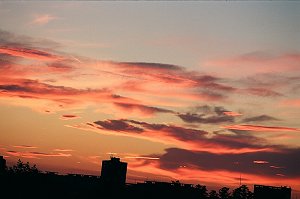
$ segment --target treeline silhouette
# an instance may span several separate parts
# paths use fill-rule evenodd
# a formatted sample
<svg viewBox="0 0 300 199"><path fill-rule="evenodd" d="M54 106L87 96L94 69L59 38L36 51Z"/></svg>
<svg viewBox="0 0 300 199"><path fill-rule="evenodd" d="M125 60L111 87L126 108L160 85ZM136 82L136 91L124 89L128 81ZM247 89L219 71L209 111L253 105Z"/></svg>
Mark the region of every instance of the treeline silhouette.
<svg viewBox="0 0 300 199"><path fill-rule="evenodd" d="M202 185L183 184L178 181L173 181L169 183L165 182L146 181L143 183L127 184L123 186L110 184L106 184L101 181L101 177L96 176L82 175L77 174L59 175L54 172L41 172L35 165L31 166L29 162L24 163L20 160L16 163L17 164L5 169L5 171L0 173L0 198L5 198L3 196L7 196L7 198L70 198L122 198L131 198L136 199L144 198L148 199L157 198L167 198L174 199L178 198L191 199L253 199L253 194L245 184L231 191L228 187L224 187L217 191L214 190L208 191L206 186Z"/></svg>

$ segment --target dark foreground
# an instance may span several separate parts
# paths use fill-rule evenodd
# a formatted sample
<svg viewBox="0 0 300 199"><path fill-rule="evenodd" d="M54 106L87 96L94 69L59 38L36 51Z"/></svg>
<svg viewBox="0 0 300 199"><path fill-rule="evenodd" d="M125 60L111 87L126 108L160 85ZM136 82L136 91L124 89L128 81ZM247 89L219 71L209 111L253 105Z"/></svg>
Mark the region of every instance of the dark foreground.
<svg viewBox="0 0 300 199"><path fill-rule="evenodd" d="M201 185L183 184L178 181L174 181L169 183L165 182L159 182L147 181L143 183L129 184L118 184L105 182L101 177L75 174L63 175L58 175L52 172L40 172L35 166L31 167L29 163L23 164L20 160L16 165L7 169L1 170L0 175L0 199L4 198L21 199L27 198L52 199L56 198L71 199L90 199L94 198L101 199L127 198L136 199L153 199L162 198L175 199L179 198L188 199L270 199L291 199L291 188L283 187L273 187L257 185L254 186L254 195L245 184L231 191L228 187L224 187L217 191L211 190L209 193L206 187Z"/></svg>
<svg viewBox="0 0 300 199"><path fill-rule="evenodd" d="M6 173L0 175L1 194L0 198L46 198L44 199L53 198L108 198L147 198L163 198L206 199L252 199L252 194L246 186L242 186L229 193L229 189L224 187L218 192L214 191L208 192L205 186L198 185L194 186L177 182L168 183L162 182L149 182L133 184L129 184L122 186L111 185L103 183L99 177L93 176L71 175L57 175L53 173Z"/></svg>

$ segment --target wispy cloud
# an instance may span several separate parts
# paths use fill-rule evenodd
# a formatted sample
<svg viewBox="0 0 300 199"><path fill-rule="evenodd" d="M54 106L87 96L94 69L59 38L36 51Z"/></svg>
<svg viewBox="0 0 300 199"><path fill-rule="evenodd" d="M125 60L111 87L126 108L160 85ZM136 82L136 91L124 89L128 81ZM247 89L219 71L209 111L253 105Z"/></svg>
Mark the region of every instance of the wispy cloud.
<svg viewBox="0 0 300 199"><path fill-rule="evenodd" d="M15 151L9 150L11 151L7 151L6 153L13 156L26 158L33 159L39 159L45 157L69 157L73 156L71 154L61 153L51 153L35 152L25 152Z"/></svg>
<svg viewBox="0 0 300 199"><path fill-rule="evenodd" d="M157 157L153 157L141 156L126 156L122 158L125 159L138 159L153 160L157 160L161 159Z"/></svg>
<svg viewBox="0 0 300 199"><path fill-rule="evenodd" d="M282 94L277 92L270 89L264 88L247 88L240 91L253 95L265 97L277 97L282 96Z"/></svg>
<svg viewBox="0 0 300 199"><path fill-rule="evenodd" d="M0 46L0 53L9 55L16 56L24 58L42 60L49 61L57 60L60 58L47 52L44 52L39 50L24 48L16 48L12 47Z"/></svg>
<svg viewBox="0 0 300 199"><path fill-rule="evenodd" d="M273 117L268 115L260 115L258 116L246 118L243 119L242 122L258 122L273 121L278 121L279 119Z"/></svg>
<svg viewBox="0 0 300 199"><path fill-rule="evenodd" d="M104 121L99 121L93 122L97 125L99 125L99 127L98 128L106 130L110 130L118 132L118 131L125 132L142 133L144 131L143 129L129 124L125 121L121 120L108 120Z"/></svg>
<svg viewBox="0 0 300 199"><path fill-rule="evenodd" d="M30 22L30 24L37 25L43 25L47 24L52 21L58 18L58 17L48 14L44 14L40 15L35 15L34 19Z"/></svg>
<svg viewBox="0 0 300 199"><path fill-rule="evenodd" d="M239 55L233 57L208 61L204 64L209 67L216 72L218 71L222 71L223 75L228 75L232 76L236 70L243 71L243 75L255 75L261 73L280 73L290 71L298 71L299 69L297 64L300 59L300 54L296 52L292 53L280 54L276 55L263 52L252 52L248 53ZM225 69L227 70L222 70Z"/></svg>
<svg viewBox="0 0 300 199"><path fill-rule="evenodd" d="M71 149L53 149L53 151L62 152L71 152L75 150Z"/></svg>
<svg viewBox="0 0 300 199"><path fill-rule="evenodd" d="M269 162L268 161L260 160L254 160L253 163L256 164L268 164Z"/></svg>
<svg viewBox="0 0 300 199"><path fill-rule="evenodd" d="M34 149L39 148L35 146L25 145L15 145L12 147L16 148L29 149Z"/></svg>
<svg viewBox="0 0 300 199"><path fill-rule="evenodd" d="M226 114L224 115L232 116L233 117L242 116L243 114L236 112L230 111L226 111L222 113Z"/></svg>
<svg viewBox="0 0 300 199"><path fill-rule="evenodd" d="M60 119L63 120L71 120L81 118L79 116L71 114L63 114L65 115L61 115Z"/></svg>
<svg viewBox="0 0 300 199"><path fill-rule="evenodd" d="M273 131L274 132L279 131L277 132L282 131L296 132L300 131L300 129L296 128L285 127L275 126L270 126L252 125L248 125L244 124L246 125L237 125L223 126L222 128L234 130L251 131Z"/></svg>
<svg viewBox="0 0 300 199"><path fill-rule="evenodd" d="M1 73L5 78L1 83L2 97L28 98L39 100L47 100L57 103L57 107L85 106L91 104L102 102L112 105L117 108L121 112L136 113L141 116L153 117L157 114L165 113L174 114L178 112L172 108L173 104L188 105L192 104L196 100L203 102L224 102L230 95L237 94L246 94L251 93L254 95L269 96L273 96L275 92L260 88L238 88L233 86L228 80L194 71L190 71L181 66L161 63L133 62L121 62L94 60L56 51L51 42L38 42L31 38L21 40L19 36L4 31L0 36L0 43L3 44L0 48L0 54L9 58L5 63L5 67L1 68ZM195 113L178 113L177 116L187 122L211 123L226 122L230 122L234 121L234 116L228 110L224 110L222 114L204 117ZM29 59L34 63L25 66L32 70L24 70L25 65L20 64L23 59ZM93 81L87 81L88 78L96 79L101 78L100 84ZM84 70L81 70L84 63Z"/></svg>
<svg viewBox="0 0 300 199"><path fill-rule="evenodd" d="M97 155L93 155L85 157L84 156L85 161L86 161L93 164L98 165L100 166L101 164L101 156Z"/></svg>
<svg viewBox="0 0 300 199"><path fill-rule="evenodd" d="M139 111L141 113L145 115L153 115L155 113L175 113L171 110L168 110L163 108L153 107L140 104L132 103L124 103L120 102L122 103L114 103L114 105L121 109L123 111L131 113L131 112L135 111Z"/></svg>

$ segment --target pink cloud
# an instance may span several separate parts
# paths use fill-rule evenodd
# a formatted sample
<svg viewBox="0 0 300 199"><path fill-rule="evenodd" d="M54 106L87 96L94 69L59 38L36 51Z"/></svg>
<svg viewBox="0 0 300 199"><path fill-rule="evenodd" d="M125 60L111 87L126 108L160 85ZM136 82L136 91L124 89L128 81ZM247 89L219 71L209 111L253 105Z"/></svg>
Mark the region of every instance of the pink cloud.
<svg viewBox="0 0 300 199"><path fill-rule="evenodd" d="M285 168L283 167L275 166L271 165L270 168L279 169Z"/></svg>
<svg viewBox="0 0 300 199"><path fill-rule="evenodd" d="M168 85L168 87L172 86L176 86L176 88L191 88L189 89L198 88L206 88L204 89L210 88L212 93L215 92L232 92L237 89L233 87L219 82L220 79L216 77L203 74L197 72L193 72L189 71L182 67L174 65L158 63L130 62L124 62L122 63L114 63L117 70L118 70L122 73L129 74L135 77L138 77L137 80L141 80L145 83L150 82L153 84L162 85ZM126 87L130 89L134 88L136 92L141 90L135 87ZM147 73L145 73L145 69L147 69Z"/></svg>
<svg viewBox="0 0 300 199"><path fill-rule="evenodd" d="M240 92L244 92L246 94L250 94L258 96L267 97L276 97L283 96L282 94L277 92L270 89L264 88L249 88L245 89L241 89Z"/></svg>
<svg viewBox="0 0 300 199"><path fill-rule="evenodd" d="M0 46L0 53L4 54L8 54L8 55L20 57L30 59L32 59L44 61L53 61L61 59L61 57L44 51L34 49L19 47Z"/></svg>
<svg viewBox="0 0 300 199"><path fill-rule="evenodd" d="M168 106L172 104L178 104L189 103L194 100L213 101L223 100L226 96L222 94L223 91L230 92L235 88L217 82L219 78L190 72L181 67L173 65L157 63L149 63L139 62L135 63L117 62L97 62L95 67L95 60L80 58L62 53L53 54L50 50L39 50L30 44L25 44L21 43L14 46L5 46L0 49L3 54L41 61L38 66L30 65L29 66L12 63L1 71L4 77L0 82L1 97L31 99L35 101L40 101L47 100L56 103L56 107L65 107L84 106L101 102L113 105L123 112L136 112L140 115L145 116L153 115L155 113L171 113L175 111L159 107L157 104L164 104L164 106ZM92 74L96 77L106 75L113 75L115 78L109 78L105 86L112 89L106 89L102 86L90 86L92 81L86 81L84 75ZM124 97L114 93L121 92L133 97ZM142 95L132 95L133 92L147 93L148 96ZM134 84L128 85L128 79L134 79ZM43 109L49 112L56 112L44 107L35 109ZM85 65L84 74L80 69L83 62ZM170 88L175 86L181 88L175 90ZM61 119L71 119L71 117L61 117ZM98 64L102 65L100 71ZM13 62L19 62L16 58ZM72 87L66 85L77 85ZM159 90L156 88L167 88ZM20 102L25 105L27 102ZM147 69L147 74L143 71ZM174 102L170 98L176 99ZM195 88L201 88L196 91ZM84 80L81 82L77 79ZM126 81L122 80L126 77Z"/></svg>
<svg viewBox="0 0 300 199"><path fill-rule="evenodd" d="M230 111L226 111L222 113L226 114L224 115L235 117L240 116L244 115L243 114L236 112Z"/></svg>
<svg viewBox="0 0 300 199"><path fill-rule="evenodd" d="M128 98L113 94L110 90L104 89L78 89L70 87L60 86L55 86L37 81L25 79L6 79L5 84L0 85L0 96L5 97L15 97L28 98L36 100L49 100L57 103L64 107L72 106L77 105L84 105L90 103L104 102L109 103L137 103L137 101L133 99Z"/></svg>
<svg viewBox="0 0 300 199"><path fill-rule="evenodd" d="M228 58L209 61L203 64L209 67L216 72L221 69L227 69L225 70L221 70L223 75L231 76L240 75L235 72L239 71L243 71L243 74L248 76L253 75L259 73L274 73L294 71L294 70L298 71L299 69L298 64L300 60L300 54L296 53L276 55L271 55L261 52L250 53L241 55L234 57Z"/></svg>
<svg viewBox="0 0 300 199"><path fill-rule="evenodd" d="M34 19L30 22L30 24L39 25L44 25L50 23L48 22L55 20L53 19L57 19L58 18L54 16L49 14L44 14L42 15L36 15Z"/></svg>
<svg viewBox="0 0 300 199"><path fill-rule="evenodd" d="M268 161L260 160L254 160L253 163L256 164L268 164L269 162Z"/></svg>

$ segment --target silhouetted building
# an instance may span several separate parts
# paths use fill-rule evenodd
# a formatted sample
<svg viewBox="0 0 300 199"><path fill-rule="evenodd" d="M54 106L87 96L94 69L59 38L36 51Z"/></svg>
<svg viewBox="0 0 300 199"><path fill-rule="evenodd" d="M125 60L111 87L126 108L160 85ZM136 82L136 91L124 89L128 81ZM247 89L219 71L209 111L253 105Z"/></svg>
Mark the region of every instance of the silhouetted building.
<svg viewBox="0 0 300 199"><path fill-rule="evenodd" d="M0 156L0 173L1 173L5 172L6 166L6 160L2 157L4 156Z"/></svg>
<svg viewBox="0 0 300 199"><path fill-rule="evenodd" d="M254 185L254 199L264 199L268 198L273 199L291 199L291 188L289 187L284 186L284 187L265 186L263 185Z"/></svg>
<svg viewBox="0 0 300 199"><path fill-rule="evenodd" d="M103 183L116 186L120 186L125 185L126 179L127 168L127 164L126 162L122 162L121 163L120 158L111 157L111 159L109 160L103 160L102 163L101 175L101 179Z"/></svg>
<svg viewBox="0 0 300 199"><path fill-rule="evenodd" d="M128 197L131 198L141 198L145 199L164 198L170 198L175 199L179 198L198 199L205 198L199 190L191 184L185 184L181 183L178 181L167 182L151 181L146 181L143 183L132 184L128 186L128 191L132 190L133 196L136 196L134 197Z"/></svg>

